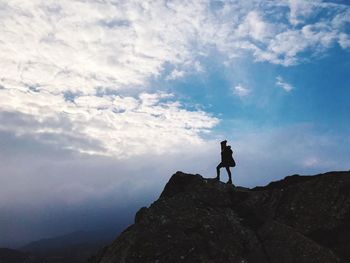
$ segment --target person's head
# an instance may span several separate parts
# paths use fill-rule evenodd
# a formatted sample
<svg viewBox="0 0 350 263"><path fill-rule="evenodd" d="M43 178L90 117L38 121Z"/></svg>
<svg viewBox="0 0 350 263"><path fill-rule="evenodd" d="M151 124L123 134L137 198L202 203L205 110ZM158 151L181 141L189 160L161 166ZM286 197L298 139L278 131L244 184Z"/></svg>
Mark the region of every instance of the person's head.
<svg viewBox="0 0 350 263"><path fill-rule="evenodd" d="M220 145L221 143L221 146L226 146L227 142L227 140L223 140L225 141L221 141Z"/></svg>
<svg viewBox="0 0 350 263"><path fill-rule="evenodd" d="M221 150L225 149L227 141L225 140L220 143L221 145Z"/></svg>

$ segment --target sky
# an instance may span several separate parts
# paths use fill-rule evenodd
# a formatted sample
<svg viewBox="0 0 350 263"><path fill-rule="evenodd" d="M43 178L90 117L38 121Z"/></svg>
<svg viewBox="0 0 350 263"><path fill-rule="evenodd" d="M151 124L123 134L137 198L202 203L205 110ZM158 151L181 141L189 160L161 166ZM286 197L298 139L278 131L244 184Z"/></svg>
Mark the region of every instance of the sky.
<svg viewBox="0 0 350 263"><path fill-rule="evenodd" d="M53 236L77 230L92 229L130 224L136 210L156 200L165 184L176 171L198 173L206 177L215 177L215 166L220 162L220 141L227 139L232 148L237 165L232 171L234 184L246 187L260 186L296 173L310 175L329 171L350 169L350 102L350 1L258 0L241 1L235 0L209 1L200 0L178 1L70 0L50 1L0 0L0 233L0 246L13 246L44 237ZM228 178L223 170L221 178L225 182Z"/></svg>

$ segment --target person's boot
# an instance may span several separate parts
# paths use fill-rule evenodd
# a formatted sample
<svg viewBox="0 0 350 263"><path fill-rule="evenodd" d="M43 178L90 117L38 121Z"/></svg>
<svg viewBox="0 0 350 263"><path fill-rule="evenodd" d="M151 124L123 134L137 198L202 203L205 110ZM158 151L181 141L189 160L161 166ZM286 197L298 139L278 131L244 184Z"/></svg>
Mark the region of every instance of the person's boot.
<svg viewBox="0 0 350 263"><path fill-rule="evenodd" d="M227 182L227 184L232 184L232 179L229 179Z"/></svg>
<svg viewBox="0 0 350 263"><path fill-rule="evenodd" d="M215 179L215 180L220 181L220 176L216 176Z"/></svg>

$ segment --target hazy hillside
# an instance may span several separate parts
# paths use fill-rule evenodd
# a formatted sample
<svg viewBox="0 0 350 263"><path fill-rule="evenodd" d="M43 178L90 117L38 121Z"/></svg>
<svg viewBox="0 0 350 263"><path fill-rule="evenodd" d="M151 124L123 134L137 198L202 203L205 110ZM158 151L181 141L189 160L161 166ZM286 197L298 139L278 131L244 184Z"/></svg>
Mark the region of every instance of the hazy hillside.
<svg viewBox="0 0 350 263"><path fill-rule="evenodd" d="M7 248L0 248L0 263L43 263L45 262L42 258L35 255L31 253L21 251Z"/></svg>
<svg viewBox="0 0 350 263"><path fill-rule="evenodd" d="M117 235L121 232L116 229L105 229L98 231L78 231L64 235L32 242L20 248L23 251L28 251L40 257L45 259L45 262L54 263L85 263L89 257L94 254L100 249L112 241L116 235Z"/></svg>

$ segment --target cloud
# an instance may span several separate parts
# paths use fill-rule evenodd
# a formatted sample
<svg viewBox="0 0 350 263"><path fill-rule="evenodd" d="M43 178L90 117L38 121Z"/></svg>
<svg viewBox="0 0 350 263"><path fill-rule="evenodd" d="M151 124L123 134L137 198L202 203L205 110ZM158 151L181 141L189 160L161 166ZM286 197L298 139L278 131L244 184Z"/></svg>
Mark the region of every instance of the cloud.
<svg viewBox="0 0 350 263"><path fill-rule="evenodd" d="M170 75L165 78L168 80L172 80L183 77L185 74L185 72L184 71L180 71L176 69L174 69L170 74Z"/></svg>
<svg viewBox="0 0 350 263"><path fill-rule="evenodd" d="M307 61L311 57L315 57L320 55L333 46L338 43L344 49L348 48L346 40L348 36L346 29L346 25L350 20L350 8L344 5L328 3L317 1L312 2L308 1L291 0L288 2L281 2L278 4L273 2L260 6L260 13L254 11L247 14L245 20L238 28L244 27L242 31L259 41L258 43L240 38L235 47L251 51L254 55L257 61L264 61L285 66L295 65ZM252 22L251 29L247 25L247 20ZM284 18L288 18L289 23L284 22ZM260 14L265 12L265 17ZM322 16L322 19L317 18Z"/></svg>
<svg viewBox="0 0 350 263"><path fill-rule="evenodd" d="M171 99L173 94L160 93L142 93L136 97L111 95L107 96L79 96L71 100L66 100L63 95L58 96L47 91L38 92L27 89L4 88L0 90L0 110L4 112L16 112L15 117L0 124L0 130L12 132L18 135L29 134L49 143L55 140L65 149L70 149L82 153L114 156L118 158L124 158L149 152L160 153L178 150L177 146L185 143L195 145L200 145L204 143L199 134L208 132L212 127L218 123L217 119L202 111L189 111L182 109L180 103ZM16 119L26 118L27 122L20 125Z"/></svg>
<svg viewBox="0 0 350 263"><path fill-rule="evenodd" d="M0 240L0 244L6 245L9 241L22 242L81 229L87 230L118 225L122 219L125 225L132 222L135 212L141 207L149 204L157 198L172 174L178 170L193 173L198 173L206 177L215 177L215 166L220 162L220 140L224 138L232 145L237 166L232 170L234 184L250 187L266 184L272 180L278 180L285 176L297 173L302 174L312 174L337 169L349 169L349 139L320 133L309 125L293 125L282 128L249 127L244 123L235 123L231 126L240 128L217 136L216 141L210 140L198 146L184 142L180 151L176 150L158 154L153 151L123 159L106 156L82 155L71 149L62 149L61 145L71 140L59 134L49 136L24 133L15 134L9 131L0 130L0 164L1 168L0 185L0 201L1 219L0 226L3 230ZM26 115L15 113L2 113L0 120L4 125L20 127L31 125L33 130L41 127L40 121L34 122ZM146 94L143 99L149 104L155 103L155 95ZM97 143L82 140L81 145ZM222 180L226 180L226 173L222 172ZM131 102L129 107L133 107Z"/></svg>
<svg viewBox="0 0 350 263"><path fill-rule="evenodd" d="M3 41L0 42L0 53L2 57L0 64L1 105L0 110L4 112L15 112L23 114L38 126L8 126L2 125L1 129L20 134L28 133L43 138L68 138L61 146L66 149L72 149L82 153L111 155L120 158L151 151L160 153L181 148L175 146L187 143L198 145L203 142L200 135L210 130L219 120L202 111L186 111L172 95L156 91L150 94L148 84L149 79L159 76L162 72L165 64L180 68L172 71L169 80L181 77L186 73L181 67L199 70L200 63L194 60L191 46L199 27L205 19L206 6L202 3L191 2L187 5L177 5L160 1L156 2L74 1L47 2L37 1L25 2L15 1L1 4L2 15L1 21L4 26L0 29ZM119 95L122 91L133 95ZM91 142L85 144L80 141Z"/></svg>
<svg viewBox="0 0 350 263"><path fill-rule="evenodd" d="M162 75L166 63L174 68L174 76L181 77L178 73L190 71L197 67L199 57L208 56L211 49L217 49L231 59L250 51L256 59L287 66L304 61L300 54L304 51L325 50L338 41L342 48L348 48L346 26L349 21L349 8L343 5L327 4L317 1L311 3L303 1L275 2L254 1L247 3L236 1L224 1L214 9L204 1L172 2L162 1L148 2L130 1L126 2L104 1L69 1L65 0L58 2L33 0L29 3L21 1L12 1L1 5L2 14L1 21L3 26L0 32L3 40L0 44L1 60L0 69L1 85L18 85L39 86L57 93L65 90L90 95L95 93L97 88L117 90L127 87L147 86L149 78ZM326 17L315 19L321 12Z"/></svg>
<svg viewBox="0 0 350 263"><path fill-rule="evenodd" d="M277 76L276 79L276 86L280 87L287 92L289 92L295 88L290 84L284 81L282 77L281 76Z"/></svg>
<svg viewBox="0 0 350 263"><path fill-rule="evenodd" d="M240 84L232 88L232 90L233 94L234 94L240 97L244 97L248 95L249 95L250 91L248 88L244 87Z"/></svg>
<svg viewBox="0 0 350 263"><path fill-rule="evenodd" d="M349 166L350 150L345 146L349 143L349 138L329 134L321 133L311 124L298 124L272 128L264 127L252 127L251 124L248 130L244 123L238 122L234 124L241 129L230 132L227 138L231 145L235 154L235 158L237 165L233 172L233 176L238 184L252 186L267 184L269 181L278 180L285 176L295 174L301 174L310 175L325 172L332 170L348 170Z"/></svg>
<svg viewBox="0 0 350 263"><path fill-rule="evenodd" d="M304 162L304 166L309 167L315 167L319 166L321 162L315 157L309 157L305 159Z"/></svg>
<svg viewBox="0 0 350 263"><path fill-rule="evenodd" d="M176 98L176 94L171 98L159 87L150 86L152 78L163 78L169 81L203 70L200 60L218 52L234 62L235 57L251 55L257 60L288 66L299 63L306 59L299 55L308 51L313 55L324 52L337 42L343 48L348 48L349 36L345 29L350 17L348 6L318 2L306 3L302 1L255 1L244 3L240 1L224 1L220 4L210 5L205 1L172 2L164 1L59 1L16 1L1 3L0 79L1 111L24 114L39 126L34 130L30 127L1 127L16 133L26 133L49 137L56 134L69 139L63 146L85 153L124 156L141 153L153 148L158 152L164 152L166 147L173 149L183 141L196 145L201 142L201 134L206 133L218 123L218 119L202 111L187 111ZM233 90L237 96L245 96L249 93L248 89L239 85ZM281 80L276 83L288 91L293 87ZM317 18L320 13L327 14L321 19ZM80 140L92 142L84 146Z"/></svg>
<svg viewBox="0 0 350 263"><path fill-rule="evenodd" d="M292 25L296 26L301 23L308 17L313 14L313 8L314 8L320 5L320 1L315 1L315 3L312 3L307 1L293 0L289 0L289 7L290 11L289 16L289 20Z"/></svg>
<svg viewBox="0 0 350 263"><path fill-rule="evenodd" d="M117 228L121 223L123 228L132 222L134 215L139 208L149 204L157 198L172 174L179 170L211 176L212 169L218 160L217 147L210 142L202 145L194 146L184 142L181 146L181 150L172 150L160 155L151 150L144 154L121 160L117 158L106 156L100 156L82 155L70 149L63 149L54 143L48 143L41 138L27 134L16 135L11 132L0 131L0 164L1 168L0 185L0 208L1 214L0 227L2 231L0 243L3 247L19 242L21 243L78 230L104 229L110 227ZM1 117L1 122L11 123L15 118L17 123L22 125L27 122L25 115L20 117L13 114ZM53 141L66 140L58 133Z"/></svg>
<svg viewBox="0 0 350 263"><path fill-rule="evenodd" d="M347 35L342 33L341 35L340 33L339 39L339 43L341 47L345 49L346 48L350 48L350 37Z"/></svg>
<svg viewBox="0 0 350 263"><path fill-rule="evenodd" d="M270 24L263 20L261 16L258 11L250 11L246 16L243 22L238 27L237 32L239 36L243 37L247 36L251 37L251 38L259 41L263 41L272 33L272 29L273 25Z"/></svg>

